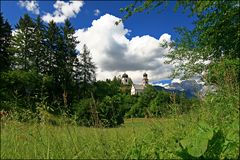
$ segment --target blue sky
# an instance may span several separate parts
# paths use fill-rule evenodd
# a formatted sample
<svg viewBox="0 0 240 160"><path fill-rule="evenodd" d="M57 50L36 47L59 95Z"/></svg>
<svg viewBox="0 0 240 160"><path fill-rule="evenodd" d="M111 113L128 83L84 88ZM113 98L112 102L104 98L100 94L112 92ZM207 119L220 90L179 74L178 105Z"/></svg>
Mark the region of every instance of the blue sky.
<svg viewBox="0 0 240 160"><path fill-rule="evenodd" d="M93 57L93 59L98 68L97 74L98 74L97 78L102 79L111 78L115 75L119 75L125 72L136 82L140 82L143 72L149 73L149 80L157 80L165 78L168 78L173 67L174 66L164 65L164 56L168 52L162 48L159 48L158 43L165 38L169 41L175 40L177 36L174 30L175 27L180 27L184 26L188 28L193 28L193 18L189 18L187 13L183 14L181 8L176 12L173 11L175 3L174 1L169 1L169 5L164 12L160 14L155 11L150 12L150 14L144 13L139 13L131 17L122 24L116 27L110 23L125 15L118 10L132 3L132 1L91 1L87 0L80 4L76 1L71 2L67 1L58 4L58 8L60 12L60 16L68 17L76 30L78 39L88 45ZM56 5L56 1L38 1L34 2L35 6L25 3L17 1L11 1L3 0L1 3L1 12L3 12L3 16L9 21L13 28L23 14L27 13L34 18L38 13L46 21L43 17L49 14L48 18L55 15L53 13L57 10L54 4ZM64 5L66 10L66 14L61 12ZM82 45L78 45L78 49L81 50ZM72 8L75 12L70 12ZM96 10L98 10L98 14L96 14ZM63 23L59 22L60 26Z"/></svg>
<svg viewBox="0 0 240 160"><path fill-rule="evenodd" d="M157 38L164 33L170 33L173 37L171 38L175 39L177 35L174 30L175 26L176 27L184 26L188 28L192 28L193 18L188 18L187 13L183 14L181 8L176 12L173 11L175 2L173 1L169 1L169 5L164 12L160 14L156 12L158 11L153 11L149 14L143 13L136 14L128 19L128 20L124 22L125 26L132 31L130 37L143 35L148 34ZM118 17L123 17L124 13L120 13L119 9L132 3L132 1L100 1L102 0L96 1L88 0L84 1L84 5L80 11L75 18L70 19L75 28L82 28L89 27L94 19L96 19L103 14L108 13L114 15ZM27 11L26 8L20 6L18 1L1 0L1 12L3 12L4 17L7 18L11 25L14 27L17 22L22 15L26 13L30 14L33 18L37 16L31 12ZM46 12L50 12L50 13L54 11L53 5L55 1L54 0L50 1L45 0L43 1L38 1L40 9L40 16ZM94 10L98 9L100 10L99 16L94 16Z"/></svg>

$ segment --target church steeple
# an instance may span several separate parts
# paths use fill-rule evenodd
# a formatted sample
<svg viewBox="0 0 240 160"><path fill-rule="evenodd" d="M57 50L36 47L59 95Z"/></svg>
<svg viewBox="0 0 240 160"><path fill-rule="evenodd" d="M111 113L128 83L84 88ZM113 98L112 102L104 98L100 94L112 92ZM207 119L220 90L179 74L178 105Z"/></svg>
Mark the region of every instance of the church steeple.
<svg viewBox="0 0 240 160"><path fill-rule="evenodd" d="M147 83L148 85L148 77L147 73L144 73L143 76L142 83L144 87Z"/></svg>
<svg viewBox="0 0 240 160"><path fill-rule="evenodd" d="M127 85L129 84L129 78L127 74L125 72L122 76L122 84Z"/></svg>

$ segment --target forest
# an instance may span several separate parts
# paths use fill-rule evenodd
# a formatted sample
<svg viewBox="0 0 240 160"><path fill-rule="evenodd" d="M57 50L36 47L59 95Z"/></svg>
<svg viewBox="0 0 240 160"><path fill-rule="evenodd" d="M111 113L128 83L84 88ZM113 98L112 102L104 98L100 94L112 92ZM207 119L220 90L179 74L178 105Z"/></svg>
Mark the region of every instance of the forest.
<svg viewBox="0 0 240 160"><path fill-rule="evenodd" d="M63 26L57 26L53 21L46 25L42 21L40 17L33 19L26 13L18 22L15 33L11 35L11 27L6 20L1 16L2 25L5 30L5 37L2 62L1 83L1 107L4 111L11 112L11 114L19 114L18 120L23 122L33 119L40 122L43 119L42 114L56 115L60 116L64 114L70 118L75 116L76 120L80 125L94 126L101 125L99 123L105 127L113 127L119 125L124 122L124 116L129 117L139 117L151 116L157 117L168 114L172 110L162 106L166 106L174 101L178 106L179 112L186 112L191 106L192 100L188 99L183 95L175 95L175 99L171 98L171 93L159 92L149 85L145 90L143 94L135 96L130 95L131 84L125 85L121 84L121 77L114 77L105 81L96 81L95 71L96 67L92 61L90 51L85 44L80 54L75 48L78 43L74 34L75 31L69 20L66 20ZM50 118L51 123L57 123L52 119ZM23 112L28 114L23 116Z"/></svg>
<svg viewBox="0 0 240 160"><path fill-rule="evenodd" d="M53 21L47 23L43 22L40 16L33 18L26 14L20 18L14 29L0 13L0 52L0 105L1 127L1 159L16 158L48 158L60 158L77 159L81 158L136 159L190 159L194 158L219 159L239 159L239 84L240 80L239 47L240 26L239 19L239 2L235 1L177 1L176 10L180 6L191 11L191 16L196 16L195 26L193 30L180 27L176 29L180 38L172 43L166 42L163 46L172 48L166 63L174 63L178 64L173 72L173 76L182 75L186 79L204 72L203 80L208 85L217 85L217 91L208 93L203 97L188 98L183 94L179 94L156 90L150 84L145 88L142 94L136 95L130 95L131 84L125 86L121 82L121 77L116 76L105 80L96 80L96 71L97 67L94 63L91 56L91 49L84 44L81 52L77 51L76 47L79 43L74 35L75 29L67 18L63 25L58 25ZM121 21L131 21L131 17L140 12L152 12L152 10L162 9L166 2L162 1L137 1L119 11L126 13ZM209 64L199 63L210 60ZM74 150L68 150L72 144ZM29 150L34 146L34 152ZM179 63L184 60L187 63ZM17 128L22 128L23 132Z"/></svg>

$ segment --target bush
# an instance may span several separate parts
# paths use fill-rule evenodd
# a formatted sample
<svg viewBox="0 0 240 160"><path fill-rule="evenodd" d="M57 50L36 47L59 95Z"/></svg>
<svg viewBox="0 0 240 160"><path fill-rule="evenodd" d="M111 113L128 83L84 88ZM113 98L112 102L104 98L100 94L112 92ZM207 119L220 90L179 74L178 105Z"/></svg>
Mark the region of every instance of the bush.
<svg viewBox="0 0 240 160"><path fill-rule="evenodd" d="M136 117L140 118L144 117L148 117L150 116L149 107L150 102L156 97L157 93L157 92L152 86L148 85L144 90L142 94L139 95L141 96L139 96L137 101L132 107L126 115L128 117Z"/></svg>
<svg viewBox="0 0 240 160"><path fill-rule="evenodd" d="M93 116L92 110L91 110L93 107L93 100L90 98L86 99L83 99L78 102L73 104L73 108L75 109L75 113L77 118L76 117L77 124L87 126L91 126L95 125L94 120L92 116Z"/></svg>
<svg viewBox="0 0 240 160"><path fill-rule="evenodd" d="M120 98L117 94L116 96L113 96L112 98L108 96L106 96L100 104L98 108L99 108L99 117L103 126L106 127L114 127L119 125L123 123L124 123L124 110L122 110L121 105L121 96Z"/></svg>
<svg viewBox="0 0 240 160"><path fill-rule="evenodd" d="M232 87L236 87L231 85L239 83L240 79L240 74L239 69L240 71L240 66L239 59L224 59L216 63L213 63L209 68L208 74L206 76L208 82L211 83L215 84L219 86L223 86L227 85L227 88Z"/></svg>
<svg viewBox="0 0 240 160"><path fill-rule="evenodd" d="M170 96L170 94L164 91L159 91L161 92L158 92L157 96L151 101L149 109L152 115L153 114L155 116L162 116L166 114L169 110L168 104L169 105L171 101Z"/></svg>
<svg viewBox="0 0 240 160"><path fill-rule="evenodd" d="M116 95L111 98L112 97L107 96L101 101L103 102L95 102L95 100L91 98L89 99L83 99L79 102L74 104L73 106L74 106L77 118L77 123L80 125L88 126L103 127L114 127L124 123L124 110L120 107L121 103L121 97L120 97Z"/></svg>

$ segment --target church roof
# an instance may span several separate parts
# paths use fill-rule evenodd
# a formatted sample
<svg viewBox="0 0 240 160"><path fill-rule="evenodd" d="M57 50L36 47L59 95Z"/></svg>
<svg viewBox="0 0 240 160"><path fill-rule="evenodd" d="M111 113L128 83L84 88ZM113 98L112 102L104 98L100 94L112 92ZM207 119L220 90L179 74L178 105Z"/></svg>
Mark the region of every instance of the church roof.
<svg viewBox="0 0 240 160"><path fill-rule="evenodd" d="M128 76L125 72L122 76L122 78L128 78Z"/></svg>
<svg viewBox="0 0 240 160"><path fill-rule="evenodd" d="M140 84L133 84L133 87L137 90L143 90L144 88L144 86Z"/></svg>

